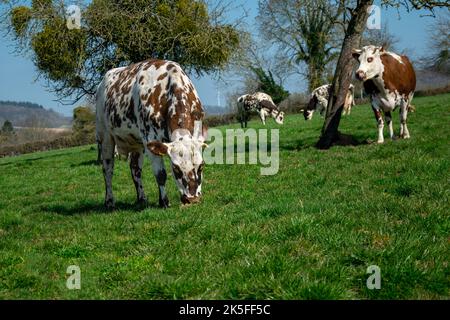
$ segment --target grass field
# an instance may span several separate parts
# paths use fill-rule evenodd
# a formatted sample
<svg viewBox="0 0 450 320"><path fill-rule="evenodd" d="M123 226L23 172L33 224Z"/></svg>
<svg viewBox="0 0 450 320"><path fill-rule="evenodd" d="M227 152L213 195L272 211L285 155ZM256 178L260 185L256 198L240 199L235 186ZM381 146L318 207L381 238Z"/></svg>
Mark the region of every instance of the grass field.
<svg viewBox="0 0 450 320"><path fill-rule="evenodd" d="M95 165L96 149L91 146L0 159L0 299L44 298L55 299L365 299L449 299L450 295L450 187L450 94L414 99L417 112L409 115L410 140L387 141L384 145L362 144L356 147L334 147L327 151L316 150L313 145L317 140L323 119L316 115L312 121L306 123L301 115L288 116L282 128L269 120L267 128L280 128L280 170L276 176L261 176L258 165L207 165L205 171L202 204L181 208L173 178L168 179L168 191L172 206L168 211L157 208L157 188L148 161L145 166L144 183L150 203L150 208L139 210L134 206L135 192L126 161L117 162L113 184L118 209L111 213L103 211L104 184L100 167ZM344 133L350 133L360 141L376 140L376 123L368 105L355 107L351 115L343 118L340 129ZM66 267L77 264L81 269L81 290L67 290L66 285ZM375 264L381 268L381 290L368 290L366 268ZM394 130L399 130L398 112L394 113ZM252 121L249 127L262 128L260 122Z"/></svg>

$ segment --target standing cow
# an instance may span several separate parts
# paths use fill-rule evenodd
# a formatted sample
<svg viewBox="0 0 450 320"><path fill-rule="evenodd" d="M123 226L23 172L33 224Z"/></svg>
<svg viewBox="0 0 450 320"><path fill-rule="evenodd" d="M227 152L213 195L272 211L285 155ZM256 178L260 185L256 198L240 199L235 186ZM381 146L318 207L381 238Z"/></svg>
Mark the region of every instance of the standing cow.
<svg viewBox="0 0 450 320"><path fill-rule="evenodd" d="M205 139L205 134L198 125L205 115L196 91L189 78L177 63L163 60L150 60L124 67L113 69L107 72L98 88L96 98L97 138L100 148L106 189L105 206L111 210L115 205L112 191L112 180L114 164L114 152L116 144L120 154L130 154L130 167L137 194L137 203L146 203L146 197L142 186L141 173L145 154L150 158L154 175L159 188L159 206L168 208L169 202L165 189L167 176L162 156L166 155L170 157L172 172L181 195L181 200L184 204L197 202L200 198L204 162L202 158L202 149Z"/></svg>
<svg viewBox="0 0 450 320"><path fill-rule="evenodd" d="M313 90L311 94L310 99L308 104L304 110L304 116L305 120L311 120L314 113L316 111L320 112L321 116L325 116L326 112L329 98L331 89L331 84L325 84ZM355 105L354 98L354 88L353 84L350 84L346 97L344 102L343 115L349 115L351 111L351 107Z"/></svg>
<svg viewBox="0 0 450 320"><path fill-rule="evenodd" d="M416 77L414 69L407 56L400 56L394 53L386 51L382 47L372 46L366 46L361 49L354 49L352 54L355 59L359 61L359 66L356 72L356 78L363 82L365 92L370 95L371 103L378 125L378 143L383 143L384 139L383 130L384 124L381 112L383 112L389 128L389 134L392 140L394 136L391 113L397 106L400 106L400 137L409 139L410 135L407 126L407 113L410 108L416 85Z"/></svg>
<svg viewBox="0 0 450 320"><path fill-rule="evenodd" d="M284 112L279 110L269 95L261 92L259 92L252 94L246 94L239 97L237 101L238 114L240 118L241 128L247 127L247 122L249 117L249 113L254 112L258 113L264 126L265 124L265 118L269 116L273 117L278 124L283 124L284 116Z"/></svg>

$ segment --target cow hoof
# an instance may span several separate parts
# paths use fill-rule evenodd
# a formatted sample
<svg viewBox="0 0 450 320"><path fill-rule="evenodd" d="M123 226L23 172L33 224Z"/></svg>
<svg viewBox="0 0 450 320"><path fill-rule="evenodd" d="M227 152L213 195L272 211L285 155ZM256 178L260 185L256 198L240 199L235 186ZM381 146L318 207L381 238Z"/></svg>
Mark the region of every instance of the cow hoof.
<svg viewBox="0 0 450 320"><path fill-rule="evenodd" d="M160 207L165 209L170 207L169 199L167 197L163 199L160 198L159 201L159 205Z"/></svg>
<svg viewBox="0 0 450 320"><path fill-rule="evenodd" d="M148 202L147 199L143 198L144 199L140 199L136 202L136 206L139 208L146 208L148 206Z"/></svg>
<svg viewBox="0 0 450 320"><path fill-rule="evenodd" d="M393 141L398 140L398 137L394 135L394 136L391 137L392 142Z"/></svg>
<svg viewBox="0 0 450 320"><path fill-rule="evenodd" d="M110 199L105 201L105 206L106 210L111 211L113 211L115 209L115 205L114 200Z"/></svg>
<svg viewBox="0 0 450 320"><path fill-rule="evenodd" d="M378 139L377 144L383 144L384 142L384 140L379 140Z"/></svg>

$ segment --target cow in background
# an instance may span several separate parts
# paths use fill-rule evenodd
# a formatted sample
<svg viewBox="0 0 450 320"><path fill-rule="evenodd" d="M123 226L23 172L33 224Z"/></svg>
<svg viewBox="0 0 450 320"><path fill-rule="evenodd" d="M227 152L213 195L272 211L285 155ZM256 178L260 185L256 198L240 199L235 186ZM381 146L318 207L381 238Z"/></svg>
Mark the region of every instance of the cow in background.
<svg viewBox="0 0 450 320"><path fill-rule="evenodd" d="M247 122L249 118L249 114L252 112L257 112L259 115L262 123L265 125L265 120L267 116L271 116L279 124L283 124L284 118L284 112L279 110L269 95L261 92L257 92L253 94L246 94L239 97L237 101L237 107L241 125L242 128L247 127Z"/></svg>
<svg viewBox="0 0 450 320"><path fill-rule="evenodd" d="M307 106L304 110L304 116L305 120L311 120L315 111L320 112L321 116L326 115L326 112L329 98L331 89L331 84L325 84L313 90L310 96L310 99ZM345 99L343 111L343 115L349 115L351 111L351 107L355 105L354 98L354 87L351 83Z"/></svg>
<svg viewBox="0 0 450 320"><path fill-rule="evenodd" d="M388 125L390 138L394 138L391 113L398 105L400 108L400 137L407 139L410 135L407 125L407 118L408 110L412 109L411 102L413 98L416 85L416 77L414 69L409 59L405 56L401 56L391 52L385 51L383 47L371 46L366 46L361 49L354 49L352 55L360 63L356 72L356 78L363 82L365 91L370 97L372 107L378 126L378 143L384 143L384 133L383 135L384 124L382 112Z"/></svg>

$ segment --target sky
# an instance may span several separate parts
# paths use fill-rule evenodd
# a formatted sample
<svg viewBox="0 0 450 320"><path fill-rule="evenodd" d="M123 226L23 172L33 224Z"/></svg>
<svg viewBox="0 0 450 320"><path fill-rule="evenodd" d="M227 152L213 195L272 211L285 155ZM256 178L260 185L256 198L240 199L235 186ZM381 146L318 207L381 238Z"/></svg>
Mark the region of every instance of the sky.
<svg viewBox="0 0 450 320"><path fill-rule="evenodd" d="M0 79L0 100L27 101L40 104L47 108L51 108L66 115L70 116L74 107L80 105L82 101L75 105L66 106L56 101L57 97L46 88L44 81L36 78L38 74L30 58L14 54L14 47L12 42L7 38L0 36L0 62L1 66ZM429 33L428 35L429 26L433 24L434 18L427 16L425 11L415 11L407 13L405 9L401 9L399 14L396 9L381 9L381 21L382 25L386 22L391 33L398 38L400 42L395 46L402 51L406 51L413 59L425 55L427 51ZM206 76L199 78L192 76L192 80L199 94L201 101L206 105L217 105L224 106L226 93L241 86L238 75L232 75L225 83ZM236 5L228 14L229 21L241 16L243 6L248 14L245 21L252 34L257 34L257 27L255 18L258 12L258 0L234 0ZM306 81L297 75L289 78L285 85L290 92L303 92L306 87ZM440 9L437 14L449 14L447 9Z"/></svg>

